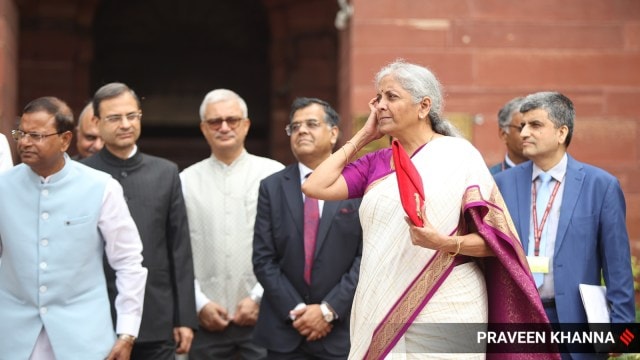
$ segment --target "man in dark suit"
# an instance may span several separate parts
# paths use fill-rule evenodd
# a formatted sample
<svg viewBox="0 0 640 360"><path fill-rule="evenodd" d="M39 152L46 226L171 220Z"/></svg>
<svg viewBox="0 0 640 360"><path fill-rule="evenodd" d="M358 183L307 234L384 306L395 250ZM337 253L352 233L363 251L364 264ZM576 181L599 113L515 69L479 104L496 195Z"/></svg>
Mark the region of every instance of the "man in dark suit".
<svg viewBox="0 0 640 360"><path fill-rule="evenodd" d="M522 151L522 140L520 136L520 128L522 119L522 115L519 110L523 97L516 97L508 102L499 110L498 115L499 137L505 144L507 151L504 160L488 168L493 175L510 168L527 160Z"/></svg>
<svg viewBox="0 0 640 360"><path fill-rule="evenodd" d="M349 351L349 322L351 306L358 278L362 247L362 233L358 213L360 199L340 201L319 201L311 198L305 199L300 185L311 171L331 154L338 137L338 115L327 102L312 98L298 98L293 102L289 125L286 129L292 150L298 162L264 179L260 186L254 236L253 262L255 275L265 289L254 334L256 342L268 348L268 359L346 359ZM311 214L321 214L318 223Z"/></svg>
<svg viewBox="0 0 640 360"><path fill-rule="evenodd" d="M121 83L110 83L97 90L93 100L94 116L105 144L103 150L82 161L87 165L110 174L122 185L127 204L138 229L143 243L143 265L148 268L148 278L145 292L143 316L139 336L132 351L131 359L173 360L176 353L188 353L193 336L193 331L198 325L195 308L194 275L187 217L177 166L166 160L141 153L136 144L141 132L141 113L139 97L126 85ZM114 296L113 278L111 269L106 265L105 269L112 301Z"/></svg>
<svg viewBox="0 0 640 360"><path fill-rule="evenodd" d="M571 100L558 92L543 92L527 95L520 109L523 114L522 126L523 154L532 160L494 176L520 236L544 306L550 321L557 323L586 323L587 319L579 291L579 284L601 285L601 273L606 285L606 297L610 307L610 319L614 324L635 322L634 287L630 259L629 241L625 221L625 200L619 182L615 177L601 169L575 160L566 153L573 132L575 112ZM571 354L572 358L583 358L594 354ZM545 177L549 179L546 191L540 183Z"/></svg>

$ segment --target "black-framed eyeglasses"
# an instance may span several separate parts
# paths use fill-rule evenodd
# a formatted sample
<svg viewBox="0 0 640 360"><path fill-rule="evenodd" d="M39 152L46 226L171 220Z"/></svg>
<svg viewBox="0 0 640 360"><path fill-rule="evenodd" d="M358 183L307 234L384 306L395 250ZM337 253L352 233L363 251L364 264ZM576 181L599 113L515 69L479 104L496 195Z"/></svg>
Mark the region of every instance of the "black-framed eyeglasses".
<svg viewBox="0 0 640 360"><path fill-rule="evenodd" d="M521 132L523 128L523 126L509 124L509 125L504 126L503 128L513 128L517 130L519 132Z"/></svg>
<svg viewBox="0 0 640 360"><path fill-rule="evenodd" d="M50 136L59 135L65 132L58 132L47 134L42 134L35 132L25 132L21 130L17 129L19 130L12 130L11 132L12 138L16 141L18 141L25 138L30 138L34 142L38 142L36 143L42 142L43 139Z"/></svg>
<svg viewBox="0 0 640 360"><path fill-rule="evenodd" d="M286 134L289 136L296 133L300 130L303 125L309 130L313 130L317 129L324 124L324 123L315 119L309 119L304 121L289 123L285 128Z"/></svg>
<svg viewBox="0 0 640 360"><path fill-rule="evenodd" d="M142 116L142 112L138 111L139 112L132 112L125 114L114 114L106 116L103 119L109 123L111 124L115 124L121 122L123 118L125 118L130 122L134 122L140 120Z"/></svg>
<svg viewBox="0 0 640 360"><path fill-rule="evenodd" d="M223 122L226 122L228 127L231 129L234 129L238 127L240 123L245 118L241 117L228 117L224 118L220 117L218 118L208 119L203 121L209 126L209 128L215 131L219 130L222 126Z"/></svg>

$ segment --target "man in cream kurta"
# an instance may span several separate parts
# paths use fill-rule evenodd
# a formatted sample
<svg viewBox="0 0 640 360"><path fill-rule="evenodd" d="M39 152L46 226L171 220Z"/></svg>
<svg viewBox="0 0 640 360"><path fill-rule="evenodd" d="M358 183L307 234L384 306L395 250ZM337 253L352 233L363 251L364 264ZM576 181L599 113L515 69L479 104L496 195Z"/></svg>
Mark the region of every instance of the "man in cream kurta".
<svg viewBox="0 0 640 360"><path fill-rule="evenodd" d="M181 176L190 229L196 282L196 303L201 327L196 334L189 356L190 360L221 358L259 359L265 357L266 351L252 343L251 335L257 319L262 290L254 275L251 260L253 235L259 184L263 178L285 167L279 162L250 154L244 149L244 143L250 124L246 103L234 92L224 89L217 89L206 95L200 109L200 127L211 149L211 156L185 169Z"/></svg>

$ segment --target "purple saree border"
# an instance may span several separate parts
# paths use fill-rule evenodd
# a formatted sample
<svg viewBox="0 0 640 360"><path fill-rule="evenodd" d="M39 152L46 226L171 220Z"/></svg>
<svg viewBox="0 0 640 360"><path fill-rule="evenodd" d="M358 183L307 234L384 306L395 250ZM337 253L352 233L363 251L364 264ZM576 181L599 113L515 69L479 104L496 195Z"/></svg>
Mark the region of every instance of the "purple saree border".
<svg viewBox="0 0 640 360"><path fill-rule="evenodd" d="M497 266L502 269L499 273L510 276L510 284L520 288L523 293L516 295L517 300L527 298L534 303L527 306L510 309L521 315L526 314L524 318L531 322L548 322L537 293L522 247L518 240L513 224L502 207L495 203L502 200L501 195L494 188L488 200L483 197L479 185L471 185L465 189L462 201L460 224L450 235L462 229L466 228L465 224L468 214L470 223L474 224L478 232L496 253L496 257L488 258L484 261L489 261L486 265L495 270ZM384 344L382 349L372 345L375 338L384 328L389 320L410 291L414 288L427 271L439 257L449 255L436 253L406 289L373 332L372 341L363 359L380 359L385 357L395 346L450 273L460 260L459 256L449 264L444 263L439 277L433 283L420 302L398 329L390 329L397 332L391 336L388 344ZM487 288L491 315L491 300L496 294L496 283ZM507 354L506 358L528 358L520 354ZM558 354L544 354L544 358L558 358ZM493 313L501 319L507 320L511 317ZM506 305L503 298L495 304ZM498 320L490 316L489 322ZM526 282L518 284L519 280ZM525 278L529 280L527 285Z"/></svg>
<svg viewBox="0 0 640 360"><path fill-rule="evenodd" d="M426 305L449 275L455 266L461 263L463 257L455 257L433 284L431 288L422 301L418 305L384 349L377 359L384 358L397 344L400 339L411 325L420 312ZM372 335L372 344L374 338L387 323L387 320L393 315L395 311L413 288L417 282L421 280L424 274L436 260L443 256L450 256L437 250L426 265L412 281L394 304L374 331ZM364 359L369 359L370 356L371 344L364 357ZM458 227L448 234L451 235L455 234L458 230Z"/></svg>

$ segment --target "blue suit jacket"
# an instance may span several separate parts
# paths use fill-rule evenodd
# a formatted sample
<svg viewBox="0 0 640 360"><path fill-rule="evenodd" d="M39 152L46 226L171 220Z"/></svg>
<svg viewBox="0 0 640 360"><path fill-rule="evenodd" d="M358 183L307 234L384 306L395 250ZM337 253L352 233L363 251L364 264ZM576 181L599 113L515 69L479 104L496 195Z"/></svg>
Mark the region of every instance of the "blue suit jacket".
<svg viewBox="0 0 640 360"><path fill-rule="evenodd" d="M316 249L311 276L311 284L307 285L303 278L304 260L303 228L304 220L304 208L298 164L295 163L263 180L260 185L253 246L253 262L255 275L264 288L259 317L253 335L256 342L268 349L279 352L291 352L306 340L294 329L289 320L289 311L299 303L316 304L326 301L331 305L339 317L328 335L316 342L331 354L345 358L349 351L349 322L351 307L358 278L362 248L362 234L358 211L361 199L337 201L325 201L318 230Z"/></svg>
<svg viewBox="0 0 640 360"><path fill-rule="evenodd" d="M635 312L633 278L630 261L630 252L628 236L625 223L626 209L625 200L619 182L615 177L601 169L579 162L567 155L568 161L553 259L554 285L556 305L559 321L563 323L574 323L587 322L578 287L579 283L601 285L601 271L608 289L606 296L611 308L611 322L635 322ZM533 164L530 160L513 168L495 175L496 182L503 196L516 227L524 248L528 249L531 205L531 189Z"/></svg>

